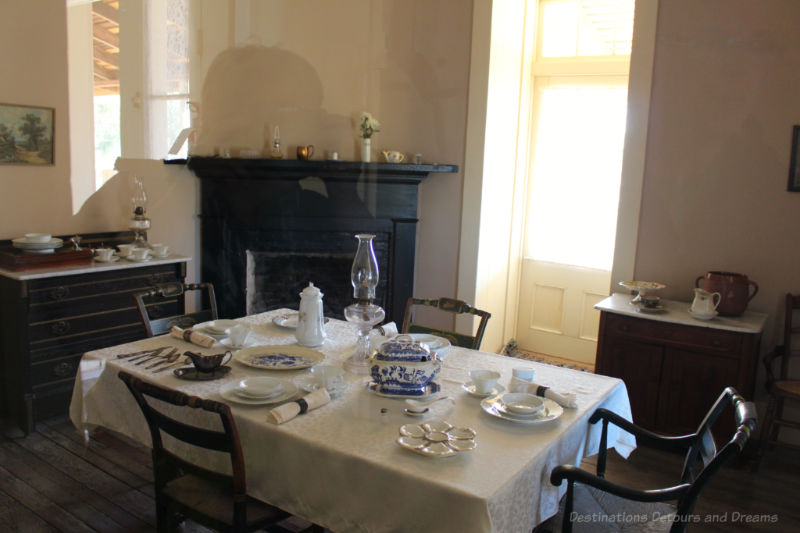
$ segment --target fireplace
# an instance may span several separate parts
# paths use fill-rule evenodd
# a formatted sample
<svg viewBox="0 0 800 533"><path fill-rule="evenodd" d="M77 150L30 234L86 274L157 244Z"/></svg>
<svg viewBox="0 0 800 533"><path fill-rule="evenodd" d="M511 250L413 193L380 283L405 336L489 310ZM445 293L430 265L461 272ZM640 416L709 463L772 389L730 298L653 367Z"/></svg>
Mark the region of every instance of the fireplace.
<svg viewBox="0 0 800 533"><path fill-rule="evenodd" d="M417 214L417 186L430 172L456 172L458 167L450 165L420 165L244 159L192 158L187 163L201 181L201 270L203 280L214 284L221 318L231 318L283 307L297 309L300 291L312 281L324 294L325 316L343 318L343 308L353 302L350 269L357 245L356 233L375 233L374 245L380 271L376 302L386 310L388 320L401 322L406 300L412 295Z"/></svg>

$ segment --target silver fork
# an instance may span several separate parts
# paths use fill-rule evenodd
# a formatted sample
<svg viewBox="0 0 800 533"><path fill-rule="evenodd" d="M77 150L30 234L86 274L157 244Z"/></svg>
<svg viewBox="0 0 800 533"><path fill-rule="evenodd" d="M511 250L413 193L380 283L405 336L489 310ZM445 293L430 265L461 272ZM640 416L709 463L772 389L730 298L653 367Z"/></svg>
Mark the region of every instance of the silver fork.
<svg viewBox="0 0 800 533"><path fill-rule="evenodd" d="M164 355L162 360L158 361L149 365L144 368L146 369L153 369L161 365L174 362L177 360L180 355L178 348L173 348L171 351Z"/></svg>

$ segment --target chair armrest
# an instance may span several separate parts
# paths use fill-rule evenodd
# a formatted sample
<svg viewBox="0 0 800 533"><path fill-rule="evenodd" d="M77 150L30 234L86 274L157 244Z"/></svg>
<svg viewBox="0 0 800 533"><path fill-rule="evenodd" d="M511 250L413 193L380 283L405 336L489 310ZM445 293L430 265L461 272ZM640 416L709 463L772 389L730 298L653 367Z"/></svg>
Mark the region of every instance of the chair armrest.
<svg viewBox="0 0 800 533"><path fill-rule="evenodd" d="M589 420L589 424L594 424L601 420L606 420L635 436L645 444L659 449L665 451L685 451L697 440L697 435L693 434L681 436L667 436L661 435L640 427L613 412L603 408L599 408L592 415Z"/></svg>
<svg viewBox="0 0 800 533"><path fill-rule="evenodd" d="M563 480L582 483L596 488L608 493L631 500L645 502L660 502L678 500L690 489L691 485L687 483L668 488L648 490L641 490L623 486L609 481L604 478L594 475L577 467L568 465L561 465L554 468L549 479L553 485L559 486Z"/></svg>

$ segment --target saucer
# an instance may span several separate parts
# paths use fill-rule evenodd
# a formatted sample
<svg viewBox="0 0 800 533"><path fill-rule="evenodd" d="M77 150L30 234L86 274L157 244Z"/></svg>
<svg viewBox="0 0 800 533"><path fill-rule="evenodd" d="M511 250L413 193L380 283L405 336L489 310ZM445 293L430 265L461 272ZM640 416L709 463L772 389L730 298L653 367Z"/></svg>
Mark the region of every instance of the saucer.
<svg viewBox="0 0 800 533"><path fill-rule="evenodd" d="M689 307L688 312L693 318L700 320L706 321L711 320L717 316L718 312L716 311L715 310L713 314L704 315L706 314L698 314L694 312Z"/></svg>
<svg viewBox="0 0 800 533"><path fill-rule="evenodd" d="M117 256L112 256L111 258L107 259L101 259L97 257L92 258L95 262L104 263L112 263L117 261L121 258Z"/></svg>
<svg viewBox="0 0 800 533"><path fill-rule="evenodd" d="M125 259L132 262L141 263L150 261L151 259L149 256L145 258L138 259L128 255L129 256L124 256Z"/></svg>
<svg viewBox="0 0 800 533"><path fill-rule="evenodd" d="M159 259L161 259L169 257L169 256L168 252L167 254L152 254L151 257Z"/></svg>
<svg viewBox="0 0 800 533"><path fill-rule="evenodd" d="M200 372L194 367L185 367L174 370L174 375L178 378L195 381L206 381L219 379L228 374L231 370L231 366L221 366L210 372Z"/></svg>
<svg viewBox="0 0 800 533"><path fill-rule="evenodd" d="M487 393L480 393L476 391L475 384L471 382L463 383L462 387L466 392L472 396L482 398L498 395L506 390L504 386L500 384L496 384L494 388L491 392Z"/></svg>
<svg viewBox="0 0 800 533"><path fill-rule="evenodd" d="M543 398L544 404L544 410L539 414L535 416L525 415L518 415L505 411L501 408L502 402L501 397L493 397L483 399L480 404L482 409L490 415L509 421L524 424L539 424L549 422L558 418L563 414L563 408L555 402L547 398Z"/></svg>

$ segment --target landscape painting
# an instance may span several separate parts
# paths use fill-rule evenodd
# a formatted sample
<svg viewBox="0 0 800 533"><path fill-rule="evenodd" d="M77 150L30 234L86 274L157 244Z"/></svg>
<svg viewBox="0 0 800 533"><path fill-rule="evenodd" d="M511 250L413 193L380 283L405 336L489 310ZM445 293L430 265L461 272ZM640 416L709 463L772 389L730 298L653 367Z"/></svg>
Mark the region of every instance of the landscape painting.
<svg viewBox="0 0 800 533"><path fill-rule="evenodd" d="M54 109L10 104L0 104L0 164L47 165L54 165L53 149L54 129Z"/></svg>

